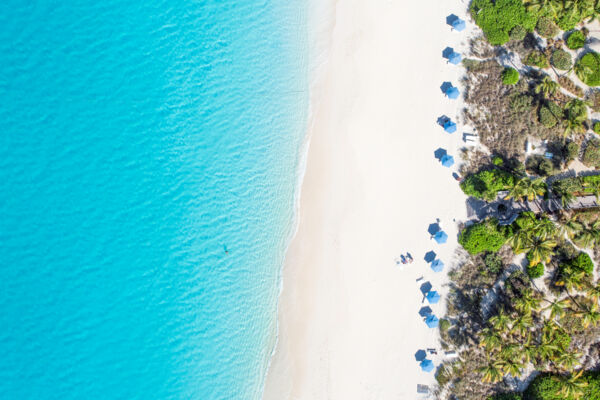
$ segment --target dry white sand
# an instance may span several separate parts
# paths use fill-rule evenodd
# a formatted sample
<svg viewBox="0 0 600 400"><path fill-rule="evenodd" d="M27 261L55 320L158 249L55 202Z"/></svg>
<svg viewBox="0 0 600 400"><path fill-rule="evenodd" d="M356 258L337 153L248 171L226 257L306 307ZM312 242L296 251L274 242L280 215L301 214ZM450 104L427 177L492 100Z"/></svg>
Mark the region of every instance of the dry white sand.
<svg viewBox="0 0 600 400"><path fill-rule="evenodd" d="M467 5L457 0L407 1L403 0L337 0L329 39L331 44L309 134L311 139L300 202L298 231L290 246L283 275L283 289L279 306L279 341L266 382L264 400L309 399L415 399L417 383L430 384L434 382L433 373L422 373L414 356L416 350L439 346L437 329L428 329L417 311L425 304L418 285L428 280L445 295L446 273L453 262L457 233L455 221L466 219L465 198L452 174L457 168L444 168L434 156L435 149L444 148L459 161L463 125L452 135L446 134L436 121L443 113L456 119L461 102L444 98L439 86L446 80L458 86L463 67L447 64L441 55L447 45L461 51L467 47L467 32L452 32L445 18L452 12L464 18ZM450 237L447 244L439 245L429 238L428 227L437 217ZM444 272L435 274L423 259L424 253L434 250L446 264ZM410 251L416 261L402 270L393 262L398 255ZM437 315L443 314L444 307L443 303L430 306ZM437 365L442 358L438 356L433 358Z"/></svg>

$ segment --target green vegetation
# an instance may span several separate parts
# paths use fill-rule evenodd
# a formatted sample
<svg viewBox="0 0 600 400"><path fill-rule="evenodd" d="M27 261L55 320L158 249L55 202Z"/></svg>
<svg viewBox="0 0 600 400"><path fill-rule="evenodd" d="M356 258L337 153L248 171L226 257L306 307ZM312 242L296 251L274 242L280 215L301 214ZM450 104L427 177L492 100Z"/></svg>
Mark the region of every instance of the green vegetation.
<svg viewBox="0 0 600 400"><path fill-rule="evenodd" d="M501 258L498 254L494 253L490 253L486 255L484 259L484 263L490 273L495 274L497 274L502 271L503 267L503 263Z"/></svg>
<svg viewBox="0 0 600 400"><path fill-rule="evenodd" d="M509 67L510 68L505 68L502 73L502 80L505 85L515 85L519 80L519 74L517 70Z"/></svg>
<svg viewBox="0 0 600 400"><path fill-rule="evenodd" d="M508 239L516 254L528 252L527 257L530 265L534 266L540 263L548 263L554 254L554 249L557 245L557 240L558 230L555 224L545 216L538 217L532 212L523 212L513 224L513 235Z"/></svg>
<svg viewBox="0 0 600 400"><path fill-rule="evenodd" d="M518 113L524 112L530 109L532 105L533 101L532 97L526 94L517 94L511 98L510 102L510 106L512 110Z"/></svg>
<svg viewBox="0 0 600 400"><path fill-rule="evenodd" d="M548 68L549 64L547 56L543 52L536 50L532 50L528 55L524 61L525 65L534 66L543 69Z"/></svg>
<svg viewBox="0 0 600 400"><path fill-rule="evenodd" d="M537 20L536 28L537 32L542 36L548 38L552 38L556 36L560 31L559 27L555 24L553 20L547 17L542 17Z"/></svg>
<svg viewBox="0 0 600 400"><path fill-rule="evenodd" d="M558 122L562 120L564 116L564 112L562 108L552 101L548 101L545 105L541 106L539 110L539 122L543 124L545 127L550 128L554 127Z"/></svg>
<svg viewBox="0 0 600 400"><path fill-rule="evenodd" d="M585 83L589 86L600 86L600 54L593 52L589 52L584 55L576 62L575 67L575 71L580 80Z"/></svg>
<svg viewBox="0 0 600 400"><path fill-rule="evenodd" d="M568 36L566 43L568 48L574 50L580 49L580 48L584 47L586 38L585 39L585 35L579 30L576 30Z"/></svg>
<svg viewBox="0 0 600 400"><path fill-rule="evenodd" d="M478 254L484 252L497 252L507 241L505 234L498 225L497 219L492 219L474 224L464 229L461 231L458 242L471 254Z"/></svg>
<svg viewBox="0 0 600 400"><path fill-rule="evenodd" d="M597 372L588 372L584 373L576 373L570 376L564 376L548 374L543 374L535 378L523 394L523 399L530 400L596 400L600 399L600 374Z"/></svg>
<svg viewBox="0 0 600 400"><path fill-rule="evenodd" d="M569 70L572 66L572 60L571 55L567 52L561 49L555 50L552 54L551 58L551 62L553 66L560 70Z"/></svg>
<svg viewBox="0 0 600 400"><path fill-rule="evenodd" d="M461 182L460 187L467 196L475 197L480 199L493 200L495 199L499 191L506 190L514 186L515 179L513 175L505 171L498 169L493 169L491 170L485 170L468 176Z"/></svg>
<svg viewBox="0 0 600 400"><path fill-rule="evenodd" d="M600 121L599 123L598 121L593 124L593 131L598 134L600 134Z"/></svg>
<svg viewBox="0 0 600 400"><path fill-rule="evenodd" d="M528 158L526 162L526 169L537 175L545 177L552 175L554 172L554 166L552 162L548 159L540 155L533 155Z"/></svg>
<svg viewBox="0 0 600 400"><path fill-rule="evenodd" d="M600 139L594 138L588 141L583 152L582 159L583 164L589 167L600 167Z"/></svg>
<svg viewBox="0 0 600 400"><path fill-rule="evenodd" d="M473 0L470 7L470 12L477 24L483 31L490 44L495 45L501 45L509 41L510 37L509 34L515 27L520 26L525 30L531 32L537 24L537 18L533 13L529 13L525 8L521 0L496 0L495 2L491 0Z"/></svg>

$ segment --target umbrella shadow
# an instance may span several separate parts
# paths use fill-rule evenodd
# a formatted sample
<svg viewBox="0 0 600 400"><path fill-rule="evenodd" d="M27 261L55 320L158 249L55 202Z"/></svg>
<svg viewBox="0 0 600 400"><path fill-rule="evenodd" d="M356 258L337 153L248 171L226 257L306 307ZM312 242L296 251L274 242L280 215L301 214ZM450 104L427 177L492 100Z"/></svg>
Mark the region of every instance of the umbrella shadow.
<svg viewBox="0 0 600 400"><path fill-rule="evenodd" d="M418 362L420 362L426 359L427 355L426 351L421 349L422 350L418 350L415 354L415 360Z"/></svg>
<svg viewBox="0 0 600 400"><path fill-rule="evenodd" d="M443 127L446 122L451 121L451 118L445 115L441 115L443 116L438 117L437 122L437 124Z"/></svg>
<svg viewBox="0 0 600 400"><path fill-rule="evenodd" d="M436 222L437 223L433 223L428 226L428 232L430 235L434 235L440 231L441 229L440 225ZM434 254L435 256L435 253Z"/></svg>
<svg viewBox="0 0 600 400"><path fill-rule="evenodd" d="M432 309L428 306L423 306L419 311L419 315L422 317L428 317L426 316L432 315Z"/></svg>
<svg viewBox="0 0 600 400"><path fill-rule="evenodd" d="M424 296L425 295L432 289L432 285L429 281L424 283L420 286L420 289Z"/></svg>
<svg viewBox="0 0 600 400"><path fill-rule="evenodd" d="M450 47L446 47L442 52L442 57L448 59L450 55L454 52L454 49Z"/></svg>
<svg viewBox="0 0 600 400"><path fill-rule="evenodd" d="M447 156L447 152L446 150L442 148L438 148L438 149L434 151L434 155L437 160L438 158L439 162L446 154Z"/></svg>
<svg viewBox="0 0 600 400"><path fill-rule="evenodd" d="M459 17L454 14L451 14L446 17L446 23L451 26L455 21L459 19Z"/></svg>
<svg viewBox="0 0 600 400"><path fill-rule="evenodd" d="M424 259L427 263L429 263L435 260L436 256L437 256L435 252L434 251L430 251L426 253Z"/></svg>
<svg viewBox="0 0 600 400"><path fill-rule="evenodd" d="M444 81L440 87L441 91L445 94L449 89L453 87L452 83L447 81L445 83Z"/></svg>

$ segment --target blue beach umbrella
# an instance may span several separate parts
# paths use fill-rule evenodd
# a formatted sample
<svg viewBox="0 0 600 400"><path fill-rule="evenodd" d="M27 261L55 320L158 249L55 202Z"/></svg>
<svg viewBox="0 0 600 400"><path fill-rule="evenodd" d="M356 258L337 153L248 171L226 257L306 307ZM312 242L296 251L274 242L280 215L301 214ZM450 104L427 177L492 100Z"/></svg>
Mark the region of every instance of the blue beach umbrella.
<svg viewBox="0 0 600 400"><path fill-rule="evenodd" d="M445 232L440 230L440 231L435 234L434 237L435 240L438 244L442 244L447 242L448 236Z"/></svg>
<svg viewBox="0 0 600 400"><path fill-rule="evenodd" d="M441 260L437 259L431 263L431 267L434 272L439 272L443 270L444 264Z"/></svg>
<svg viewBox="0 0 600 400"><path fill-rule="evenodd" d="M438 327L439 323L439 319L434 315L432 314L426 317L425 322L429 328L434 328Z"/></svg>
<svg viewBox="0 0 600 400"><path fill-rule="evenodd" d="M427 295L426 297L428 301L430 304L434 304L438 303L441 297L437 291L430 291Z"/></svg>
<svg viewBox="0 0 600 400"><path fill-rule="evenodd" d="M432 361L433 360L425 359L420 364L421 369L426 372L430 372L434 369L434 365Z"/></svg>
<svg viewBox="0 0 600 400"><path fill-rule="evenodd" d="M453 156L449 155L446 155L442 157L441 162L444 167L451 167L453 164L454 166L454 160Z"/></svg>
<svg viewBox="0 0 600 400"><path fill-rule="evenodd" d="M448 57L448 61L453 64L455 65L459 64L462 60L462 55L456 52L452 52Z"/></svg>
<svg viewBox="0 0 600 400"><path fill-rule="evenodd" d="M460 93L458 89L456 87L452 86L451 87L447 89L445 93L448 98L453 99L457 99Z"/></svg>
<svg viewBox="0 0 600 400"><path fill-rule="evenodd" d="M452 122L451 120L447 120L444 124L443 126L444 130L448 133L454 133L457 129L456 123Z"/></svg>
<svg viewBox="0 0 600 400"><path fill-rule="evenodd" d="M453 20L451 24L452 28L459 32L464 30L466 26L465 21L459 18L457 18Z"/></svg>

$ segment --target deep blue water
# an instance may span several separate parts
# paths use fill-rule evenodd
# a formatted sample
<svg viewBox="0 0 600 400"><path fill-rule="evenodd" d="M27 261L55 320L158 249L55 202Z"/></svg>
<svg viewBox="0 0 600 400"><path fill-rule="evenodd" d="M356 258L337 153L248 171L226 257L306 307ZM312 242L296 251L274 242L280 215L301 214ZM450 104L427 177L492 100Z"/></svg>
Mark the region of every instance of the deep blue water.
<svg viewBox="0 0 600 400"><path fill-rule="evenodd" d="M260 399L264 374L274 342L279 273L293 218L293 199L307 108L306 9L305 0L168 0L146 1L104 0L38 1L5 0L0 3L0 399Z"/></svg>

